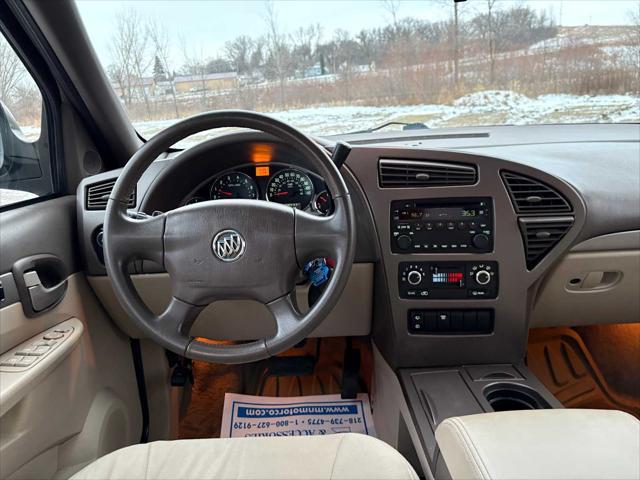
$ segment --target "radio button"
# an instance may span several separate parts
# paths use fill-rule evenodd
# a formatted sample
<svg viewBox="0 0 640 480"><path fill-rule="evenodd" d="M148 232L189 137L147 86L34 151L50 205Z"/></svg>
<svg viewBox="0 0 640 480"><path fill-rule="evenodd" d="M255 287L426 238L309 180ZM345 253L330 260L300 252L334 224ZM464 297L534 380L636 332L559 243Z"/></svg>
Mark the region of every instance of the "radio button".
<svg viewBox="0 0 640 480"><path fill-rule="evenodd" d="M448 230L454 230L456 226L457 225L453 222L447 222L447 224L446 225Z"/></svg>
<svg viewBox="0 0 640 480"><path fill-rule="evenodd" d="M444 223L442 222L436 222L435 225L436 230L443 230L445 227Z"/></svg>
<svg viewBox="0 0 640 480"><path fill-rule="evenodd" d="M466 230L468 225L467 224L466 222L460 221L457 224L458 229L461 230Z"/></svg>
<svg viewBox="0 0 640 480"><path fill-rule="evenodd" d="M402 250L406 250L409 249L413 242L412 241L411 237L407 235L401 235L397 237L396 242L397 246Z"/></svg>
<svg viewBox="0 0 640 480"><path fill-rule="evenodd" d="M488 248L490 243L489 238L486 234L477 234L473 236L472 241L472 243L476 248L481 249L486 249Z"/></svg>

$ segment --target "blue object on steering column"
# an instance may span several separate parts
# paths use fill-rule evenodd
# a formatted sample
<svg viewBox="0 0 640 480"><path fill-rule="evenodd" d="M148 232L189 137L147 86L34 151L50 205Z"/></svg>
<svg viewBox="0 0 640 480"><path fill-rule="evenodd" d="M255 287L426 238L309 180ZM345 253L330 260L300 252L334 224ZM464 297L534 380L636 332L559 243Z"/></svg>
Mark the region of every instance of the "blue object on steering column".
<svg viewBox="0 0 640 480"><path fill-rule="evenodd" d="M327 281L329 277L330 269L326 262L325 258L318 258L309 262L305 265L303 270L309 279L312 284L317 287L323 284Z"/></svg>

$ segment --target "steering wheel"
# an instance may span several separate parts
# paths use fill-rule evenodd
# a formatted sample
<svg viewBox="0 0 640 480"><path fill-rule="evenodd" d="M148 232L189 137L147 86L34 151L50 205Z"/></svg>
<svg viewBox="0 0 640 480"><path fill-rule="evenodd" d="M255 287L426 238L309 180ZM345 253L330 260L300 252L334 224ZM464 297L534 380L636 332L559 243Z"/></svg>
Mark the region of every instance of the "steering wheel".
<svg viewBox="0 0 640 480"><path fill-rule="evenodd" d="M284 123L267 116L248 111L217 111L190 117L169 127L153 137L132 156L118 178L108 201L104 225L105 265L117 298L127 314L146 335L168 350L189 358L219 363L240 363L260 360L284 351L308 336L332 310L340 296L350 273L355 251L355 224L354 209L347 186L338 170L324 149L304 134ZM162 153L177 142L198 132L221 127L241 127L265 132L290 145L303 155L324 179L333 198L334 211L330 216L320 217L280 204L264 201L233 199L208 201L185 206L148 219L132 219L127 213L128 199L146 168ZM264 303L276 321L276 332L273 337L232 345L203 342L189 335L189 331L198 314L210 303L226 299L249 299ZM156 315L149 310L139 296L129 276L129 264L136 259L148 259L163 265L170 276L172 297L163 313ZM322 295L306 314L300 314L293 297L296 282L305 263L319 257L329 257L335 260L335 267Z"/></svg>

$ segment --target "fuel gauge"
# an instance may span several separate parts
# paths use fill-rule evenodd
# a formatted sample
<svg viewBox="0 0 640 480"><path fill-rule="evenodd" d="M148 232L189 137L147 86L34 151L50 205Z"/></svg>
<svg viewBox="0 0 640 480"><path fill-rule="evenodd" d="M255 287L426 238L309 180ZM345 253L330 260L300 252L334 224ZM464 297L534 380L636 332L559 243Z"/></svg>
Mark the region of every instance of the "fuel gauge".
<svg viewBox="0 0 640 480"><path fill-rule="evenodd" d="M331 196L327 190L325 190L316 195L313 203L314 209L319 213L324 216L329 215L333 209L333 201Z"/></svg>

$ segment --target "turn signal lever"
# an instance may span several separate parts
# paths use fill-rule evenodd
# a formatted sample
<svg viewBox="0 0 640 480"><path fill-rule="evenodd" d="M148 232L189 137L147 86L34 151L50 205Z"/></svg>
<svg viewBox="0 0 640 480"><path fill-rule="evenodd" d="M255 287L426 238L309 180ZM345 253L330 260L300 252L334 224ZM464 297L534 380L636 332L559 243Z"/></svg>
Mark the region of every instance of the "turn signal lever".
<svg viewBox="0 0 640 480"><path fill-rule="evenodd" d="M338 169L340 169L346 161L349 154L352 148L348 143L342 141L338 141L333 149L332 160Z"/></svg>

